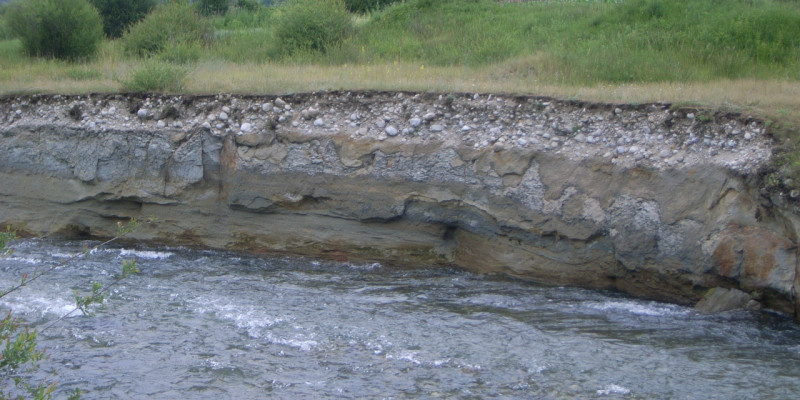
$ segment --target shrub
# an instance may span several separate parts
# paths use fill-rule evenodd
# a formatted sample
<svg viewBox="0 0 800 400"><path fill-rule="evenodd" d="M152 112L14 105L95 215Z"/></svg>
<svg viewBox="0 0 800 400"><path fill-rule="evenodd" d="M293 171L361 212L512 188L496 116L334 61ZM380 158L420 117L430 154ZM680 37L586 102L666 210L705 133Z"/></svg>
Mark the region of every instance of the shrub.
<svg viewBox="0 0 800 400"><path fill-rule="evenodd" d="M255 12L263 5L260 3L256 0L237 0L236 3L236 7L245 10L252 12Z"/></svg>
<svg viewBox="0 0 800 400"><path fill-rule="evenodd" d="M210 42L213 36L213 29L209 21L201 17L187 1L173 1L159 6L144 19L132 27L122 38L124 48L127 53L139 56L151 56L162 52L169 46L175 46L182 43L191 43L206 44Z"/></svg>
<svg viewBox="0 0 800 400"><path fill-rule="evenodd" d="M108 37L117 38L121 36L129 26L143 19L146 15L150 13L156 5L156 0L91 0L92 4L97 8L103 20L103 30Z"/></svg>
<svg viewBox="0 0 800 400"><path fill-rule="evenodd" d="M102 22L97 10L86 0L19 0L9 6L6 16L6 20L9 28L13 34L21 39L24 51L30 55L72 60L90 57L96 52L97 48L103 37Z"/></svg>
<svg viewBox="0 0 800 400"><path fill-rule="evenodd" d="M342 42L352 31L352 22L350 13L348 13L342 0L291 0L284 5L282 12L278 19L275 33L278 44L282 52L286 54L308 51L315 51L324 52L331 47Z"/></svg>
<svg viewBox="0 0 800 400"><path fill-rule="evenodd" d="M184 82L188 71L183 67L159 60L152 59L146 61L138 68L134 70L126 81L122 82L124 89L135 92L177 92L183 90L184 86Z"/></svg>
<svg viewBox="0 0 800 400"><path fill-rule="evenodd" d="M397 2L399 0L345 0L345 4L347 8L350 12L363 14L369 12L378 10L384 7L393 3Z"/></svg>
<svg viewBox="0 0 800 400"><path fill-rule="evenodd" d="M230 0L198 0L196 3L198 8L203 15L224 14L227 12L230 5Z"/></svg>

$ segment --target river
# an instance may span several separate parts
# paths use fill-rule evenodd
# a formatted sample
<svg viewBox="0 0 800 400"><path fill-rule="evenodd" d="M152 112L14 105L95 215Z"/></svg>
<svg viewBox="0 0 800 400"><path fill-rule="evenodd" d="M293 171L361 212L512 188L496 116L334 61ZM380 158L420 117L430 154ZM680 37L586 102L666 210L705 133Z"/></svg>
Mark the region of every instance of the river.
<svg viewBox="0 0 800 400"><path fill-rule="evenodd" d="M91 317L76 313L40 333L40 344L49 355L33 378L59 382L58 397L78 387L87 391L83 399L383 398L387 399L456 398L588 399L789 399L800 393L800 329L793 321L768 313L737 312L700 316L687 307L629 298L621 294L542 285L445 269L394 269L375 264L351 264L295 258L264 258L233 253L172 248L133 248L109 247L68 263L0 301L0 312L10 309L39 329L73 309L75 289L87 292L91 280L110 282L121 269L122 260L137 259L142 272L113 287L104 304ZM15 254L0 260L0 282L5 289L23 274L60 263L92 242L22 240L14 243Z"/></svg>

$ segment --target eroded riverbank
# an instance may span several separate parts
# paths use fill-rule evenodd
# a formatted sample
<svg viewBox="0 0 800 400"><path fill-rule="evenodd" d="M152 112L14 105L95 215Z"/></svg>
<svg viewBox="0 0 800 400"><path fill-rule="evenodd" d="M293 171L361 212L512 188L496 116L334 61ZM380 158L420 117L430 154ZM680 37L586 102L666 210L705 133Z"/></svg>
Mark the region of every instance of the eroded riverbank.
<svg viewBox="0 0 800 400"><path fill-rule="evenodd" d="M771 162L771 140L762 122L744 116L675 109L663 104L620 106L494 95L348 92L269 96L130 96L126 95L9 97L2 100L0 221L34 234L55 233L110 235L119 220L155 215L162 222L136 232L137 238L155 242L263 252L279 252L361 262L379 261L388 265L455 266L482 273L500 273L548 283L617 289L644 297L692 305L711 287L739 288L762 305L790 315L797 315L797 215L784 198L760 191L759 172Z"/></svg>

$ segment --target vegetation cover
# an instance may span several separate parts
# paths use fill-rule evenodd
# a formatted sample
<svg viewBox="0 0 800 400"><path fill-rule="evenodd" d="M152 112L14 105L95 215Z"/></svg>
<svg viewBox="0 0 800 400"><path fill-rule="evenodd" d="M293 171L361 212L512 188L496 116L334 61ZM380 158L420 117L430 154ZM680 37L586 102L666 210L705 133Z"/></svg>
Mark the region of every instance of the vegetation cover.
<svg viewBox="0 0 800 400"><path fill-rule="evenodd" d="M355 13L360 13L362 14L370 12L378 11L386 6L399 1L400 0L345 0L346 8L347 6L348 11Z"/></svg>
<svg viewBox="0 0 800 400"><path fill-rule="evenodd" d="M201 17L190 3L183 1L174 1L160 5L144 19L132 27L122 38L123 47L128 54L140 57L149 57L160 53L166 50L206 43L210 42L213 37L213 30L208 20Z"/></svg>
<svg viewBox="0 0 800 400"><path fill-rule="evenodd" d="M343 0L294 0L285 5L276 22L275 33L277 44L284 54L289 55L305 52L325 52L334 46L342 42L351 34L352 28L351 16L346 9Z"/></svg>
<svg viewBox="0 0 800 400"><path fill-rule="evenodd" d="M70 60L84 59L93 55L102 38L102 25L100 17L96 9L86 0L18 0L10 5L8 10L5 14L5 23L12 34L21 40L24 50L28 55L43 57L51 57Z"/></svg>
<svg viewBox="0 0 800 400"><path fill-rule="evenodd" d="M271 92L353 89L515 92L606 101L636 102L663 101L743 109L786 126L787 138L800 136L795 127L800 126L800 3L796 0L719 0L697 1L648 0L590 1L559 0L539 1L466 0L308 0L260 1L254 0L204 1L172 0L160 2L144 19L130 26L120 39L102 39L97 16L86 0L19 0L6 7L0 6L0 92L110 92L134 87L175 88L193 92ZM152 68L149 58L177 66L186 74L173 74L175 85L133 85L133 75ZM56 22L38 25L38 14Z"/></svg>
<svg viewBox="0 0 800 400"><path fill-rule="evenodd" d="M198 8L203 15L223 14L227 12L229 8L230 4L230 0L197 0L196 3Z"/></svg>
<svg viewBox="0 0 800 400"><path fill-rule="evenodd" d="M152 11L157 4L157 0L91 0L91 3L96 7L103 19L103 28L104 32L108 37L115 38L122 36L129 26L139 21Z"/></svg>

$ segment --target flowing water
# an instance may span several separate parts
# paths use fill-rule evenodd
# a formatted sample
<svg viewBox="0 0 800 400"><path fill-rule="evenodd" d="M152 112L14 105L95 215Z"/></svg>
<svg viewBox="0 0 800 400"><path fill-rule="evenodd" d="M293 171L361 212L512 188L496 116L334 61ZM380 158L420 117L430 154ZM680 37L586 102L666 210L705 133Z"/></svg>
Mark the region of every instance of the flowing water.
<svg viewBox="0 0 800 400"><path fill-rule="evenodd" d="M229 253L180 249L142 249L106 248L61 267L16 293L0 299L0 311L11 310L40 328L73 309L74 289L87 290L89 280L111 281L121 269L122 260L137 259L142 271L113 288L104 305L91 317L76 313L40 333L40 342L50 355L35 377L59 382L60 395L77 387L88 391L84 399L375 398L517 398L568 399L603 398L668 399L794 399L800 392L800 330L794 322L774 315L741 312L710 316L698 315L681 306L632 299L619 294L539 285L448 270L397 270L376 264L356 265L291 258L258 258ZM27 240L14 243L15 253L0 261L0 283L7 288L23 273L64 261L71 253L79 252L85 243Z"/></svg>

